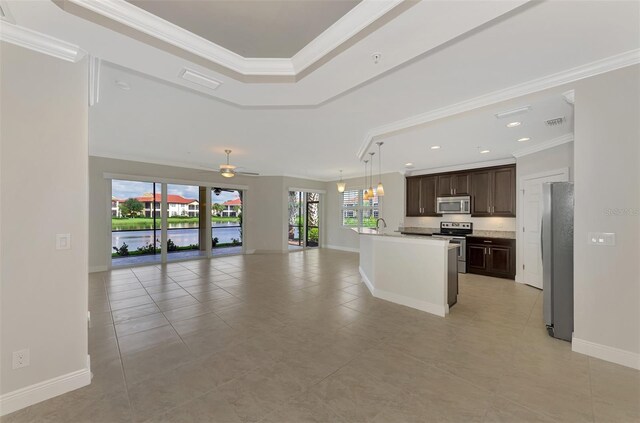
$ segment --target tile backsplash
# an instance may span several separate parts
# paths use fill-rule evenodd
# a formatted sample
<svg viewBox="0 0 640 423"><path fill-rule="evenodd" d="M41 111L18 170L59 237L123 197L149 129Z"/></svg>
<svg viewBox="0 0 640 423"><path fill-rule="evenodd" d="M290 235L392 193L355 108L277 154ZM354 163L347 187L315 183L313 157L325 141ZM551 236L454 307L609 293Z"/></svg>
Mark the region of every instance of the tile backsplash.
<svg viewBox="0 0 640 423"><path fill-rule="evenodd" d="M440 217L404 217L401 222L393 222L394 225L409 227L420 227L439 228L440 221L465 222L472 222L475 230L516 231L516 218L492 217L475 218L468 215L447 215Z"/></svg>

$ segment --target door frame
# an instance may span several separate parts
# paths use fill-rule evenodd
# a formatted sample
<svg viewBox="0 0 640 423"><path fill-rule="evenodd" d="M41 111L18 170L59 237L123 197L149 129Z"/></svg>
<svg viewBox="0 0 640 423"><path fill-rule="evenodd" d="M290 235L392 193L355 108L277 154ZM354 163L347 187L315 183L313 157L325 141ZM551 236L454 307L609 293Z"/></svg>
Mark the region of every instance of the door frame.
<svg viewBox="0 0 640 423"><path fill-rule="evenodd" d="M285 203L284 210L288 210L288 196L289 192L300 192L304 193L304 205L302 208L304 216L304 239L302 248L293 250L290 250L288 244L288 237L289 219L288 212L283 214L283 229L284 238L283 251L288 253L310 249L318 249L323 247L324 243L324 209L325 207L327 190L323 189L304 188L296 187L289 187L285 192ZM306 247L307 217L307 193L315 193L319 194L319 217L319 238L317 247Z"/></svg>
<svg viewBox="0 0 640 423"><path fill-rule="evenodd" d="M522 266L524 262L524 250L523 235L524 193L524 188L525 183L538 179L558 176L557 182L565 182L570 181L570 167L564 167L556 169L544 171L520 176L517 181L516 227L516 274L515 281L524 284L526 283L523 278Z"/></svg>

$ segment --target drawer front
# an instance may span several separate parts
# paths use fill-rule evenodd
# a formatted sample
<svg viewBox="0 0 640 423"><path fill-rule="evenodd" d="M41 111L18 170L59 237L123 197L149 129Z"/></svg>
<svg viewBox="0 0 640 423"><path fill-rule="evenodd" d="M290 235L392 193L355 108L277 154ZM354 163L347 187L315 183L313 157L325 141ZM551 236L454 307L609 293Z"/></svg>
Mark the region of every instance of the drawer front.
<svg viewBox="0 0 640 423"><path fill-rule="evenodd" d="M515 240L506 238L499 238L477 237L473 237L467 236L467 243L469 244L491 246L491 245L506 246L512 246L515 242Z"/></svg>

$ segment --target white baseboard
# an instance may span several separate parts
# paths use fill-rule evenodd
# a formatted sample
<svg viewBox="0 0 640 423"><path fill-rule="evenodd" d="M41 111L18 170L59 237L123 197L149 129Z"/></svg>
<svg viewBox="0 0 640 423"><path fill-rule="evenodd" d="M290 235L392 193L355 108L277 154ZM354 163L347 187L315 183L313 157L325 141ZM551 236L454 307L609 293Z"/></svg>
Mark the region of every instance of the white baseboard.
<svg viewBox="0 0 640 423"><path fill-rule="evenodd" d="M246 251L245 249L245 254L255 254L256 252L256 250L254 249L247 249Z"/></svg>
<svg viewBox="0 0 640 423"><path fill-rule="evenodd" d="M357 248L353 248L340 246L332 245L326 245L322 247L324 248L337 250L350 252L359 253L359 249Z"/></svg>
<svg viewBox="0 0 640 423"><path fill-rule="evenodd" d="M413 308L419 310L442 317L445 317L449 312L448 306L442 306L435 304L392 293L378 289L375 289L375 297L398 304Z"/></svg>
<svg viewBox="0 0 640 423"><path fill-rule="evenodd" d="M89 273L103 272L108 271L108 266L104 265L102 266L90 266L89 269Z"/></svg>
<svg viewBox="0 0 640 423"><path fill-rule="evenodd" d="M372 283L368 278L361 267L359 267L359 272L362 279L365 285L373 296L375 297L375 289Z"/></svg>
<svg viewBox="0 0 640 423"><path fill-rule="evenodd" d="M416 309L436 315L441 317L445 317L449 313L449 309L448 305L443 306L415 299L375 288L372 282L368 278L361 267L358 268L363 281L373 296L377 298Z"/></svg>
<svg viewBox="0 0 640 423"><path fill-rule="evenodd" d="M87 363L87 367L83 369L60 376L31 385L0 396L0 417L29 406L63 394L91 384L91 374L89 360L88 356Z"/></svg>
<svg viewBox="0 0 640 423"><path fill-rule="evenodd" d="M576 352L631 368L640 370L640 354L625 350L620 349L613 347L588 341L573 337L572 340L572 350Z"/></svg>

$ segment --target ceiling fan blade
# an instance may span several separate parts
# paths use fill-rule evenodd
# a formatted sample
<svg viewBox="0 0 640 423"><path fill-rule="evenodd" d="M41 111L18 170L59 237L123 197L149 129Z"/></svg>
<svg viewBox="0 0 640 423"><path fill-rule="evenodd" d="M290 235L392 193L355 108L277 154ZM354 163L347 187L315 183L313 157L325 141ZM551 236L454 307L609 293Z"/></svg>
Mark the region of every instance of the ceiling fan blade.
<svg viewBox="0 0 640 423"><path fill-rule="evenodd" d="M237 171L236 174L238 174L250 176L259 176L260 174L255 172L251 172Z"/></svg>

